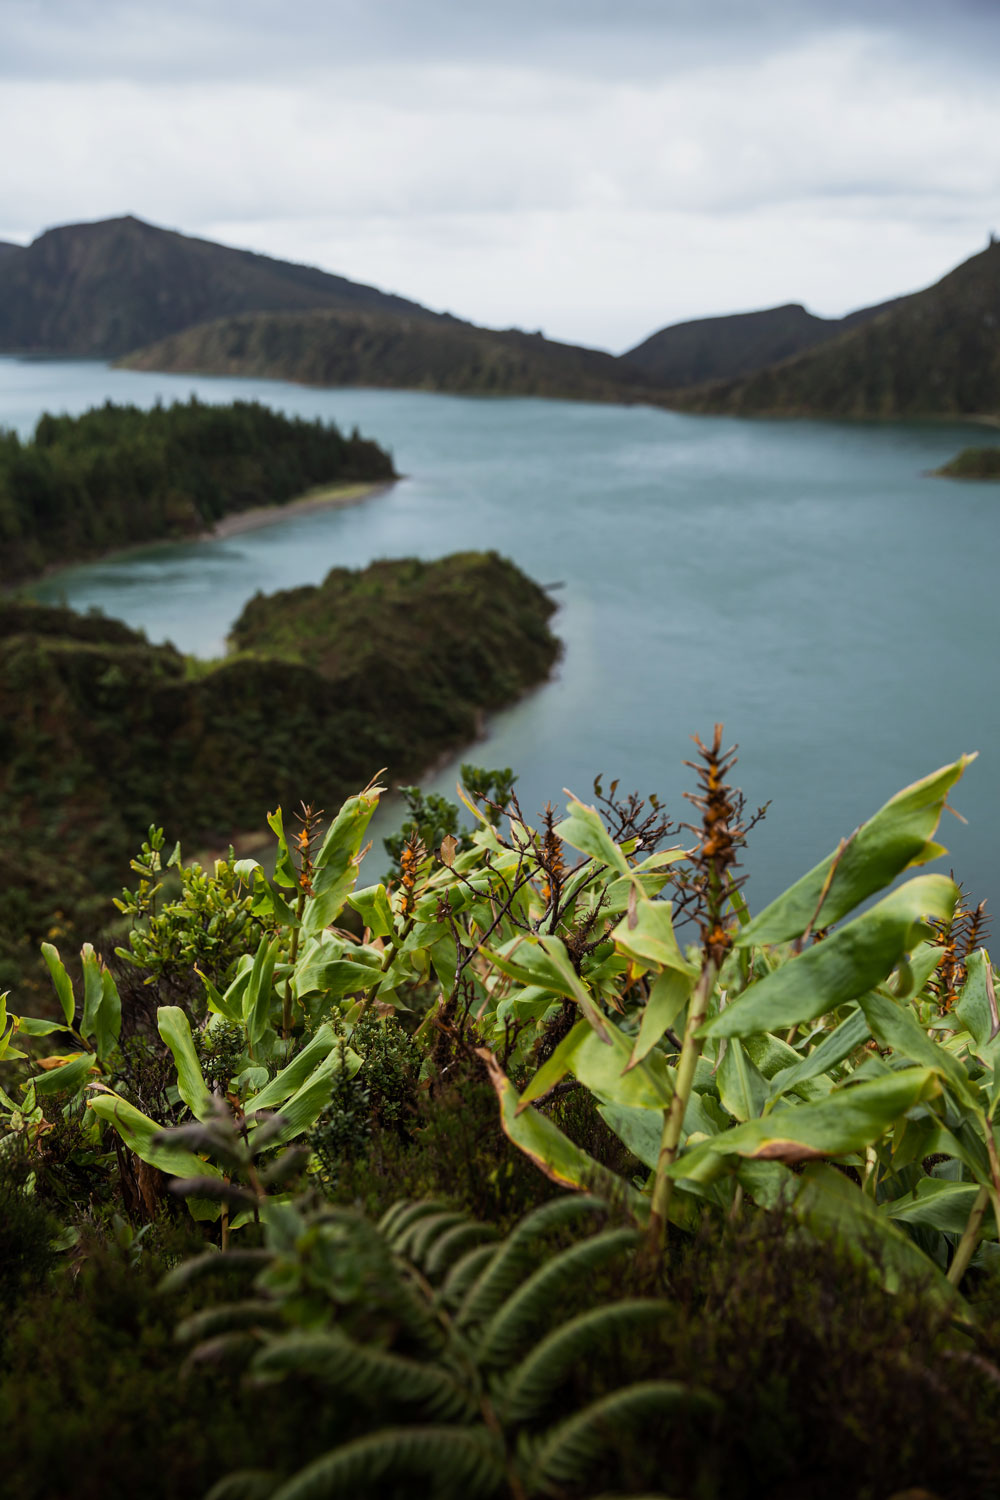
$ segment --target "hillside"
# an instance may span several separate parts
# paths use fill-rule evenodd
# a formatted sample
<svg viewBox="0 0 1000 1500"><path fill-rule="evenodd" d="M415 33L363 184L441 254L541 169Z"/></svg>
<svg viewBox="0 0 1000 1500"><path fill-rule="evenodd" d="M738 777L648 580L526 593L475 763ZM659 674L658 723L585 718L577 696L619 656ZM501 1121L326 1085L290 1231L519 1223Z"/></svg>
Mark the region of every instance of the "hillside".
<svg viewBox="0 0 1000 1500"><path fill-rule="evenodd" d="M45 415L39 420L33 439L23 442L15 432L0 433L0 585L26 578L50 566L97 556L128 545L200 534L230 513L287 503L315 486L395 478L390 454L356 433L347 438L332 424L291 419L256 403L238 402L219 407L192 401L150 410L108 404L77 417Z"/></svg>
<svg viewBox="0 0 1000 1500"><path fill-rule="evenodd" d="M620 357L624 363L642 372L653 385L682 387L722 378L742 376L826 342L896 306L904 299L898 299L869 308L861 309L841 319L825 319L814 316L800 304L788 304L768 310L688 321L663 328Z"/></svg>
<svg viewBox="0 0 1000 1500"><path fill-rule="evenodd" d="M539 334L484 329L463 323L328 311L237 316L194 327L122 359L127 368L276 378L320 386L356 385L489 395L513 394L618 401L662 399L662 392L651 389L644 375L606 353L548 341Z"/></svg>
<svg viewBox="0 0 1000 1500"><path fill-rule="evenodd" d="M199 322L230 314L261 311L295 311L319 307L379 311L414 318L449 321L415 303L323 271L224 246L154 226L130 217L52 228L27 247L0 247L0 351L114 357Z"/></svg>
<svg viewBox="0 0 1000 1500"><path fill-rule="evenodd" d="M1000 411L1000 243L994 242L932 286L826 344L742 379L720 381L674 395L671 403L680 409L710 413L866 418L996 416Z"/></svg>
<svg viewBox="0 0 1000 1500"><path fill-rule="evenodd" d="M972 447L964 449L954 458L933 473L940 477L974 480L1000 481L1000 446L993 445L985 447Z"/></svg>
<svg viewBox="0 0 1000 1500"><path fill-rule="evenodd" d="M36 960L38 941L58 928L79 938L79 922L99 930L111 916L108 898L121 886L138 837L155 821L190 847L259 827L265 809L309 799L330 810L384 765L390 785L413 778L443 753L475 739L483 712L500 707L548 675L560 648L547 623L555 609L549 595L496 553L463 553L434 562L379 562L357 573L336 569L323 586L250 601L236 637L254 650L213 664L190 664L170 645L153 645L118 621L0 599L0 993Z"/></svg>

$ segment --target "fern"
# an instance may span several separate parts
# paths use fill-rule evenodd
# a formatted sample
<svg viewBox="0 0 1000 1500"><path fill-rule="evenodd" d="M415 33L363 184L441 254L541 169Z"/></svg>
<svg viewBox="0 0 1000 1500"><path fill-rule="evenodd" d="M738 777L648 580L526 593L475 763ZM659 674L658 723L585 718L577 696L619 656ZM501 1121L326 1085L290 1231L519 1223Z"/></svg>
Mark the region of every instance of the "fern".
<svg viewBox="0 0 1000 1500"><path fill-rule="evenodd" d="M482 1430L443 1426L386 1429L352 1441L315 1461L273 1492L272 1500L330 1500L372 1491L376 1485L390 1475L421 1476L454 1490L460 1487L482 1500L499 1492L505 1481L504 1451L497 1440Z"/></svg>
<svg viewBox="0 0 1000 1500"><path fill-rule="evenodd" d="M601 1398L557 1425L536 1446L527 1441L521 1447L531 1454L526 1485L530 1494L545 1494L556 1486L582 1480L596 1459L620 1431L634 1429L639 1423L681 1406L691 1410L717 1409L719 1403L713 1398L675 1381L647 1381L635 1384Z"/></svg>
<svg viewBox="0 0 1000 1500"><path fill-rule="evenodd" d="M562 1324L533 1347L529 1354L511 1371L504 1384L502 1415L508 1421L528 1420L538 1412L577 1362L613 1336L617 1336L631 1329L640 1329L657 1311L666 1309L667 1303L635 1299L614 1303L589 1310Z"/></svg>
<svg viewBox="0 0 1000 1500"><path fill-rule="evenodd" d="M237 1330L251 1324L258 1344L248 1369L257 1383L310 1376L336 1391L338 1401L351 1401L351 1426L361 1432L282 1481L245 1470L218 1485L210 1500L326 1500L410 1492L432 1500L499 1496L520 1500L573 1490L577 1495L598 1458L622 1436L675 1410L713 1409L716 1399L673 1381L649 1380L614 1389L552 1425L547 1415L556 1397L611 1340L662 1316L666 1303L649 1298L622 1300L561 1316L561 1306L576 1306L594 1271L633 1250L639 1237L634 1229L585 1224L607 1207L597 1199L566 1196L530 1212L499 1244L469 1244L494 1231L433 1201L394 1205L376 1226L348 1208L328 1208L312 1215L293 1251L282 1242L276 1275L261 1274L256 1285L272 1299L212 1309L185 1321L185 1331L218 1335L229 1317ZM544 1237L580 1225L597 1230L548 1251ZM364 1430L386 1405L395 1424ZM271 1331L263 1311L292 1325L291 1331Z"/></svg>

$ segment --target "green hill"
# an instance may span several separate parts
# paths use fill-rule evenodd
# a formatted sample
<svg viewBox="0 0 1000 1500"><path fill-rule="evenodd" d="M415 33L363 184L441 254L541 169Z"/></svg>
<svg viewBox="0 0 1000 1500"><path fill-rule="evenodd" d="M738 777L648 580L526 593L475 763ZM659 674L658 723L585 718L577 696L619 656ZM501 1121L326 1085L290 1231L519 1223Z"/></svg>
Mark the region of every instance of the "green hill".
<svg viewBox="0 0 1000 1500"><path fill-rule="evenodd" d="M0 599L0 992L37 957L37 943L56 929L76 935L102 926L112 914L107 898L121 886L137 838L154 821L195 847L259 827L263 811L280 803L292 809L304 798L332 810L384 765L390 785L411 780L442 754L476 738L483 714L512 700L548 675L560 647L548 624L555 607L549 595L496 553L462 553L430 564L411 560L377 563L357 573L337 568L322 586L251 600L234 632L243 653L215 663L190 663L170 645L153 645L119 621Z"/></svg>
<svg viewBox="0 0 1000 1500"><path fill-rule="evenodd" d="M449 321L413 302L308 266L289 263L165 230L131 217L52 228L27 247L0 247L0 351L114 357L196 323L230 314L255 311L291 311L320 307L376 311L430 320Z"/></svg>
<svg viewBox="0 0 1000 1500"><path fill-rule="evenodd" d="M243 315L219 320L181 332L121 360L127 368L275 378L322 386L354 385L493 395L513 394L618 401L663 399L640 371L603 352L548 341L539 334L484 329L465 323L385 316L380 314L315 311L304 313Z"/></svg>
<svg viewBox="0 0 1000 1500"><path fill-rule="evenodd" d="M768 310L688 321L663 328L621 357L624 363L642 372L653 385L682 387L722 378L742 376L826 342L898 305L900 300L862 309L841 319L825 319L814 316L800 304L788 304Z"/></svg>
<svg viewBox="0 0 1000 1500"><path fill-rule="evenodd" d="M968 260L935 284L828 343L745 378L721 381L672 395L671 403L680 409L710 413L867 418L996 416L1000 411L1000 243L991 242L987 249Z"/></svg>

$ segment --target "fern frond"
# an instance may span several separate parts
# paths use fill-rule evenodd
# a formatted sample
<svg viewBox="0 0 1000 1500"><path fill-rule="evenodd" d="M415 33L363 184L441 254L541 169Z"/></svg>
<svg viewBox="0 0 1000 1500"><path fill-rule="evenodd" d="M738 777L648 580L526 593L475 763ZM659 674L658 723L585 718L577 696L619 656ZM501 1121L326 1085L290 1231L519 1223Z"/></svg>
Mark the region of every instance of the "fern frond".
<svg viewBox="0 0 1000 1500"><path fill-rule="evenodd" d="M670 1306L664 1301L634 1299L620 1301L589 1310L565 1322L538 1343L512 1371L504 1382L500 1413L503 1420L515 1422L530 1420L578 1362L601 1343L632 1328L640 1328Z"/></svg>
<svg viewBox="0 0 1000 1500"><path fill-rule="evenodd" d="M428 1276L433 1278L442 1274L451 1261L468 1247L484 1239L495 1240L496 1234L493 1227L468 1218L440 1236L425 1257L424 1268Z"/></svg>
<svg viewBox="0 0 1000 1500"><path fill-rule="evenodd" d="M477 1247L465 1253L450 1270L442 1286L440 1296L447 1305L454 1306L465 1295L473 1281L481 1274L484 1268L497 1254L497 1247L493 1242Z"/></svg>
<svg viewBox="0 0 1000 1500"><path fill-rule="evenodd" d="M338 1332L290 1334L271 1341L253 1360L253 1373L271 1378L278 1375L313 1376L340 1389L350 1390L351 1396L422 1403L433 1416L467 1417L478 1409L467 1376L460 1381L440 1364L431 1364L359 1344Z"/></svg>
<svg viewBox="0 0 1000 1500"><path fill-rule="evenodd" d="M422 1218L448 1210L446 1205L434 1200L419 1200L393 1205L375 1227L394 1251L398 1249L401 1239L405 1232Z"/></svg>
<svg viewBox="0 0 1000 1500"><path fill-rule="evenodd" d="M158 1285L158 1291L169 1293L186 1286L203 1275L229 1271L233 1269L244 1269L258 1271L270 1262L272 1255L268 1249L247 1249L224 1252L213 1250L192 1257L181 1262L164 1275Z"/></svg>
<svg viewBox="0 0 1000 1500"><path fill-rule="evenodd" d="M524 1456L530 1456L527 1478L528 1495L537 1495L552 1491L559 1485L583 1480L596 1459L622 1432L630 1430L647 1420L678 1409L707 1411L720 1409L722 1403L710 1394L673 1381L648 1381L634 1384L597 1400L554 1427L537 1444L523 1443Z"/></svg>
<svg viewBox="0 0 1000 1500"><path fill-rule="evenodd" d="M496 1439L482 1429L427 1426L385 1429L354 1440L314 1461L278 1488L270 1500L337 1500L370 1491L390 1473L405 1479L433 1478L436 1488L443 1482L464 1487L479 1500L487 1500L501 1489L505 1478L503 1449ZM422 1488L413 1493L428 1493Z"/></svg>
<svg viewBox="0 0 1000 1500"><path fill-rule="evenodd" d="M217 1334L262 1326L271 1326L282 1321L283 1315L280 1307L277 1303L260 1299L250 1299L245 1301L218 1305L189 1316L178 1325L175 1336L179 1342L194 1342Z"/></svg>
<svg viewBox="0 0 1000 1500"><path fill-rule="evenodd" d="M569 1282L575 1281L635 1245L640 1237L639 1232L628 1227L604 1231L587 1239L573 1243L548 1260L507 1297L481 1332L477 1344L477 1356L484 1363L498 1364L510 1359L524 1340L532 1335L538 1318L556 1302L560 1289Z"/></svg>
<svg viewBox="0 0 1000 1500"><path fill-rule="evenodd" d="M204 1500L269 1500L279 1480L278 1476L272 1472L259 1470L239 1470L227 1476L213 1486L206 1496Z"/></svg>
<svg viewBox="0 0 1000 1500"><path fill-rule="evenodd" d="M548 1201L521 1219L498 1248L495 1254L465 1296L457 1315L458 1326L465 1327L489 1318L517 1284L531 1258L533 1242L542 1235L582 1215L606 1210L606 1205L601 1199L581 1194L569 1194Z"/></svg>
<svg viewBox="0 0 1000 1500"><path fill-rule="evenodd" d="M469 1224L469 1215L452 1211L441 1211L423 1217L395 1238L393 1248L397 1254L406 1256L416 1265L423 1269L426 1255L439 1235L458 1226Z"/></svg>

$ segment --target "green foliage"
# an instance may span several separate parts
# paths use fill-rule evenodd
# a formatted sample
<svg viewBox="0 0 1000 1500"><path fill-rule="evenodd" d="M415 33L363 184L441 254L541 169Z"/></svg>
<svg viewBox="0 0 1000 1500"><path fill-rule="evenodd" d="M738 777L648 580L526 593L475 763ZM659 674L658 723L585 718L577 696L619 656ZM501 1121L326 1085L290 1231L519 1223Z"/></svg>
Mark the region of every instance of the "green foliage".
<svg viewBox="0 0 1000 1500"><path fill-rule="evenodd" d="M313 486L340 481L393 478L392 459L373 443L354 435L346 439L335 426L289 418L258 403L236 402L226 406L206 405L193 398L187 403L147 410L109 403L77 417L43 415L31 440L23 443L13 431L0 434L0 582L11 582L44 569L130 545L202 532L225 515L253 507L286 503Z"/></svg>
<svg viewBox="0 0 1000 1500"><path fill-rule="evenodd" d="M406 805L408 815L397 833L383 840L384 847L394 864L386 880L400 879L402 850L408 845L432 851L440 850L444 838L456 839L456 850L469 846L468 829L459 829L460 810L457 805L439 794L425 793L417 786L398 787ZM462 781L468 793L480 806L484 815L493 826L498 826L503 812L509 804L517 777L510 768L485 769L470 763L463 763L460 768Z"/></svg>

